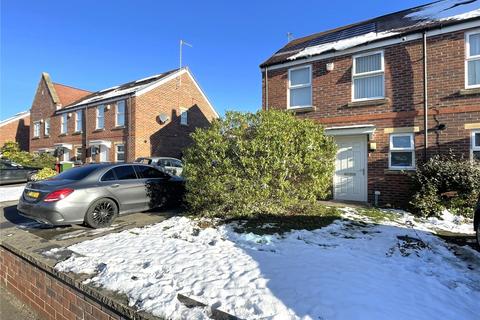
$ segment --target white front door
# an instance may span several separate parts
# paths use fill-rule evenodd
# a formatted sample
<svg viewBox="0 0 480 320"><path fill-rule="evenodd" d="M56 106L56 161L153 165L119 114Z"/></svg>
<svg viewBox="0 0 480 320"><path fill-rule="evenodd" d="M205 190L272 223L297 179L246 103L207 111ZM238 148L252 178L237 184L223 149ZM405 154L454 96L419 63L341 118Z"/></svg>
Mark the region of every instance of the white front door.
<svg viewBox="0 0 480 320"><path fill-rule="evenodd" d="M338 200L363 201L367 201L367 135L358 135L356 136L335 136L335 138L338 148L336 159L336 165L334 179L334 198Z"/></svg>
<svg viewBox="0 0 480 320"><path fill-rule="evenodd" d="M109 148L103 145L100 145L99 162L108 162L108 158Z"/></svg>

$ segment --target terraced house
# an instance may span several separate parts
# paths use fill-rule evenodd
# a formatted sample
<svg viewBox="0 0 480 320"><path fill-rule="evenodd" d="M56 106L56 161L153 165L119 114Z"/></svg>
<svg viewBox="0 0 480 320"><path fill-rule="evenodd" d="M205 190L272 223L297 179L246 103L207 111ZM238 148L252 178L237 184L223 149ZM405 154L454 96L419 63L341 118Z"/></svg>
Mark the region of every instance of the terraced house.
<svg viewBox="0 0 480 320"><path fill-rule="evenodd" d="M181 68L95 92L91 92L52 82L47 72L42 74L31 109L30 152L52 152L63 161L96 162L131 161L141 156L162 156L181 157L182 150L191 142L189 135L195 128L208 126L212 119L219 117L213 107L188 68Z"/></svg>
<svg viewBox="0 0 480 320"><path fill-rule="evenodd" d="M341 200L368 201L384 205L403 206L409 199L411 188L410 176L420 162L436 154L454 153L472 159L480 159L480 1L444 0L293 40L279 50L261 65L263 80L263 109L293 110L299 117L312 119L324 125L328 134L334 136L339 147L334 178L334 198Z"/></svg>

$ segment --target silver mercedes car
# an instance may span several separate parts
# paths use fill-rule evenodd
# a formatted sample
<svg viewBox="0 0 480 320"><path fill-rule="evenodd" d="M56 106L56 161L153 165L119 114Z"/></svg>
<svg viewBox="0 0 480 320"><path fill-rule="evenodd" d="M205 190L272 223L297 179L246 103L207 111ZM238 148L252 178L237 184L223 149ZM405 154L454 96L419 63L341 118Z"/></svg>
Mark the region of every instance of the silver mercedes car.
<svg viewBox="0 0 480 320"><path fill-rule="evenodd" d="M108 227L118 215L142 211L168 204L178 204L184 196L184 179L160 171L152 166L140 164L127 164L91 164L68 170L48 180L28 183L16 209L23 215L34 220L52 225L85 224L94 228Z"/></svg>

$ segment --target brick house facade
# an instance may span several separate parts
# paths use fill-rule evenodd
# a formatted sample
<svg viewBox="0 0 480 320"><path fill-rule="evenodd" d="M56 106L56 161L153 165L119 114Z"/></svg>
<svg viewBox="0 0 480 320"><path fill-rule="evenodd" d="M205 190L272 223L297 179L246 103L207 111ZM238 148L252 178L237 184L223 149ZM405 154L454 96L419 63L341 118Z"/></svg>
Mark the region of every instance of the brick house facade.
<svg viewBox="0 0 480 320"><path fill-rule="evenodd" d="M21 150L28 151L29 149L29 141L30 119L30 111L25 111L17 114L10 118L4 120L0 122L0 149L7 141L14 141L18 143Z"/></svg>
<svg viewBox="0 0 480 320"><path fill-rule="evenodd" d="M451 150L456 154L472 159L480 156L480 78L475 75L476 61L472 65L469 58L480 40L480 20L476 17L466 20L458 20L438 25L434 21L425 28L405 25L395 36L361 43L342 50L331 50L299 59L284 58L309 47L308 42L339 31L346 31L350 26L296 40L290 43L261 65L263 86L263 109L290 109L299 117L311 119L325 126L327 134L334 136L339 148L337 154L333 193L334 198L341 200L365 201L398 207L404 206L410 200L412 189L411 174L419 162L436 154L446 154ZM387 21L399 24L402 16L408 16L409 10L367 21L378 24ZM427 148L425 144L425 102L427 107ZM306 101L305 105L294 100ZM362 23L352 26L358 28Z"/></svg>
<svg viewBox="0 0 480 320"><path fill-rule="evenodd" d="M191 142L190 135L196 128L208 126L211 121L218 116L188 68L182 68L95 92L72 92L73 88L52 83L48 74L43 73L31 108L32 120L30 152L52 152L56 149L60 161L102 162L125 161L132 161L141 156L162 156L181 157L183 149Z"/></svg>

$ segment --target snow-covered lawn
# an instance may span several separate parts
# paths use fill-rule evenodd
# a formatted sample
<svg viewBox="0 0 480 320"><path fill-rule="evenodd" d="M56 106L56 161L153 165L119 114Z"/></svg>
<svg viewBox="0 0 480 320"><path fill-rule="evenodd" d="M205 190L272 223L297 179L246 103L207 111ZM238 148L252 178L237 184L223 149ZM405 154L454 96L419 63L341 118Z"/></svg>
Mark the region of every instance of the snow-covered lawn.
<svg viewBox="0 0 480 320"><path fill-rule="evenodd" d="M56 265L59 271L93 274L87 282L126 294L131 305L159 316L176 319L207 319L208 310L201 308L188 309L176 299L180 293L244 319L478 319L480 312L480 253L470 248L450 245L431 233L433 227L453 231L458 228L473 232L467 225L457 225L452 217L446 216L447 222L425 221L421 222L406 213L395 213L399 219L379 224L373 224L352 209L343 209L343 219L321 229L310 231L295 231L280 235L258 235L250 233L235 233L233 224L203 229L198 227L197 222L185 217L174 217L156 225L124 231L74 245L68 248L78 254Z"/></svg>
<svg viewBox="0 0 480 320"><path fill-rule="evenodd" d="M21 196L23 192L25 187L23 186L7 187L9 186L3 186L1 187L0 188L0 202L11 201L18 200Z"/></svg>

